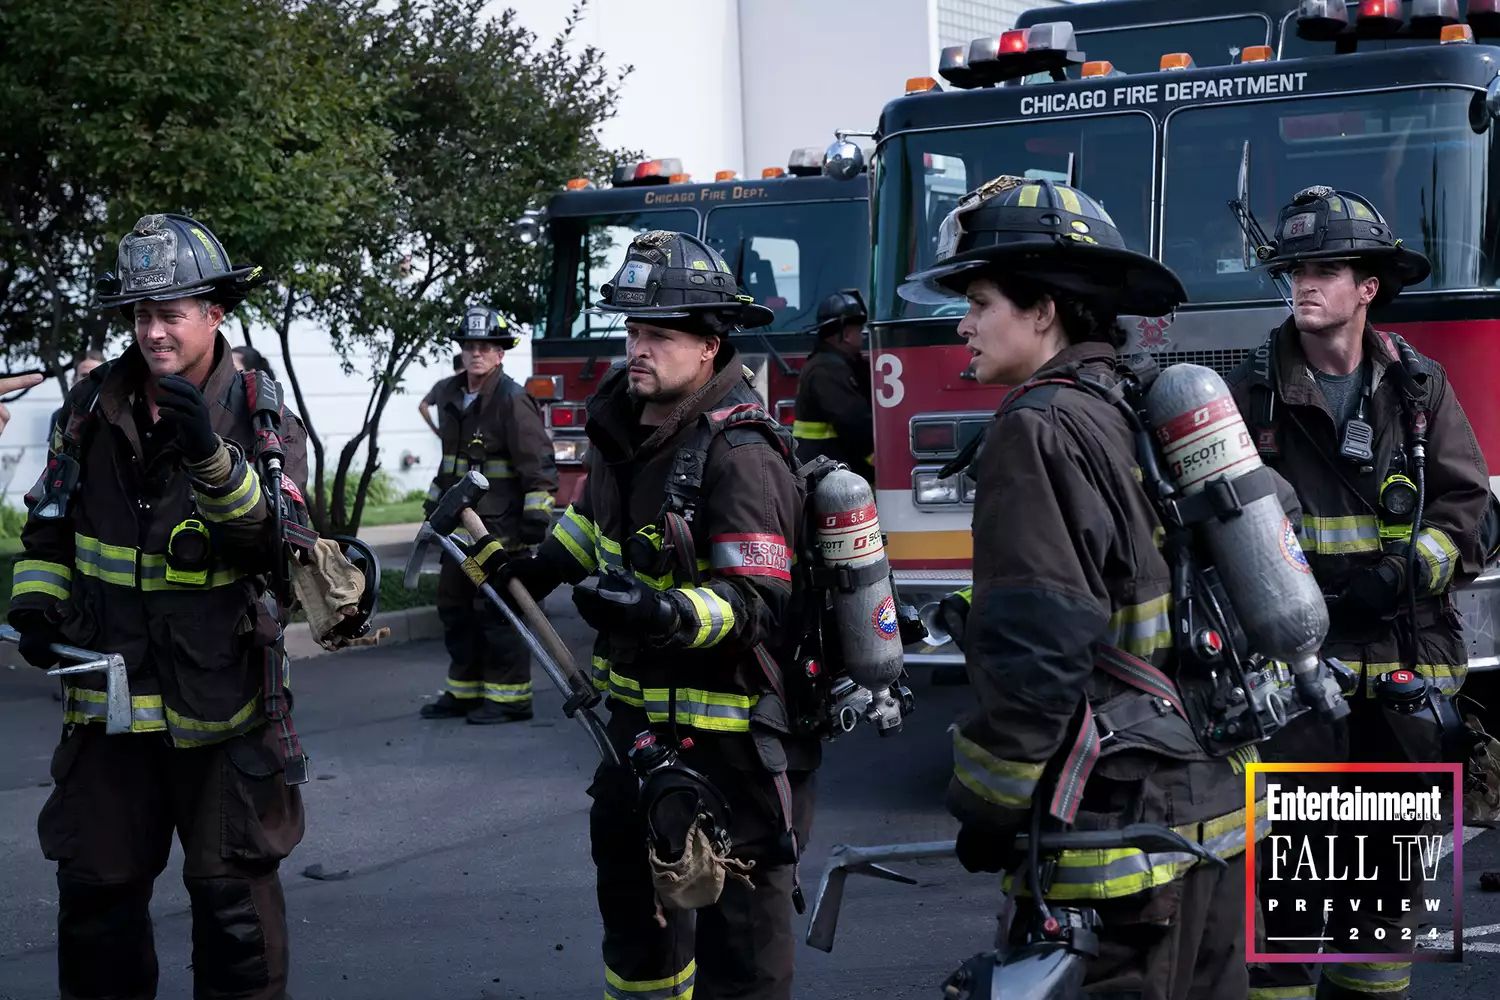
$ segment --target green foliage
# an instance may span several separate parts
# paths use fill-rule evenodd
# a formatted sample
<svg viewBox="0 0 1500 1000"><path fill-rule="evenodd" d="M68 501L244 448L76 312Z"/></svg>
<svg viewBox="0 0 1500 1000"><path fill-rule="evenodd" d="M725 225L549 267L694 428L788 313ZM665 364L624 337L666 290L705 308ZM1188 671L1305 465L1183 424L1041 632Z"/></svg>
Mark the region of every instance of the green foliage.
<svg viewBox="0 0 1500 1000"><path fill-rule="evenodd" d="M0 501L0 539L18 538L25 524L27 515L25 511Z"/></svg>
<svg viewBox="0 0 1500 1000"><path fill-rule="evenodd" d="M379 608L381 612L401 610L420 607L430 607L436 604L438 575L434 573L424 573L419 577L418 586L415 590L407 590L404 586L402 569L384 569L381 575Z"/></svg>
<svg viewBox="0 0 1500 1000"><path fill-rule="evenodd" d="M417 489L408 491L402 495L399 502L404 504L409 503L415 503L420 504L426 501L427 490Z"/></svg>

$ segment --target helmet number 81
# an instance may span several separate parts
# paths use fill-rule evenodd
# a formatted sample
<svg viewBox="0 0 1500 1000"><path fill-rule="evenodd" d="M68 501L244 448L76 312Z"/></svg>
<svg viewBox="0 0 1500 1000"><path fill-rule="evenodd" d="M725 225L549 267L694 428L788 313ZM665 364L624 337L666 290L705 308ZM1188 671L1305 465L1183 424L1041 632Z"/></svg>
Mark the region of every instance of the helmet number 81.
<svg viewBox="0 0 1500 1000"><path fill-rule="evenodd" d="M904 386L901 380L904 368L900 358L891 354L883 354L876 357L875 362L876 381L877 385L876 398L880 406L887 408L894 407L900 404L904 398Z"/></svg>

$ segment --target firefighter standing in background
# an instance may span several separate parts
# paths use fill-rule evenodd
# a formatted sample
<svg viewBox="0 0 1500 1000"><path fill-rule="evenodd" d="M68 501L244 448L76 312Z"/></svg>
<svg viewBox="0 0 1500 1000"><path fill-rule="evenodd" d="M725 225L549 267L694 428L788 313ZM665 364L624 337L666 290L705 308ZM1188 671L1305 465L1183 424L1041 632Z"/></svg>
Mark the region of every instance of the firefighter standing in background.
<svg viewBox="0 0 1500 1000"><path fill-rule="evenodd" d="M106 677L98 673L69 676L64 688L65 728L50 767L55 786L37 822L43 853L58 864L58 958L62 998L155 997L158 971L149 910L154 881L168 862L174 828L183 847L183 876L192 908L194 997L282 999L288 974L285 906L276 869L303 836L303 809L295 782L306 780L306 762L284 716L268 725L268 704L285 698L274 607L266 591L272 560L285 557L255 468L246 460L256 441L245 393L219 326L259 275L260 268L233 268L220 242L202 224L176 214L143 217L120 243L118 272L99 304L120 308L134 324L135 344L70 390L62 430L48 461L78 462L80 477L70 499L44 477L28 500L32 512L23 532L24 556L15 566L9 620L21 634L20 654L38 668L57 663L50 644L60 642L121 655L129 668L131 733L105 735ZM299 520L306 467L304 437L294 419L281 428L286 449L284 488ZM38 515L65 501L61 516Z"/></svg>
<svg viewBox="0 0 1500 1000"><path fill-rule="evenodd" d="M873 484L873 417L869 368L862 351L867 313L859 290L850 289L831 294L820 303L817 316L818 344L799 374L793 433L798 463L805 463L823 455L842 463Z"/></svg>
<svg viewBox="0 0 1500 1000"><path fill-rule="evenodd" d="M597 631L593 683L609 697L609 731L623 761L634 754L638 765L600 766L591 788L590 832L604 932L605 995L620 1000L678 997L790 998L795 946L790 925L798 844L806 837L812 806L812 772L820 751L816 740L787 738L787 712L768 677L781 671L763 647L787 627L795 530L803 515L786 442L754 392L727 336L738 327L769 323L771 312L743 295L720 255L692 236L658 231L637 236L614 280L603 287L600 308L626 316L626 364L611 371L588 404L589 472L585 493L567 511L535 558L508 568L537 596L570 581L581 616ZM640 788L646 750L672 750L696 776L666 771ZM669 887L672 866L685 878Z"/></svg>
<svg viewBox="0 0 1500 1000"><path fill-rule="evenodd" d="M1113 405L1078 386L1080 375L1114 386L1117 348L1125 342L1117 314L1163 315L1186 297L1176 276L1151 258L1129 251L1103 208L1081 191L1049 182L1002 176L964 198L942 226L937 264L910 277L900 293L915 302L969 301L960 327L980 383L1017 385L1002 404L974 466L978 487L974 518L974 587L964 646L979 711L954 728L954 768L947 804L961 822L957 855L970 871L998 872L1016 866L1012 842L1034 810L1084 829L1114 829L1135 821L1172 827L1229 861L1226 869L1185 861L1162 862L1137 849L1064 853L1043 890L1048 901L1085 903L1101 915L1100 950L1086 972L1090 991L1156 1000L1244 998L1245 785L1240 773L1247 758L1210 758L1181 714L1160 710L1162 700L1119 679L1150 676L1170 691L1180 682L1172 651L1169 566L1153 540L1161 525L1143 486L1131 427ZM1084 760L1093 725L1113 730L1083 788L1053 781L1063 762Z"/></svg>
<svg viewBox="0 0 1500 1000"><path fill-rule="evenodd" d="M490 534L471 542L471 553L477 557L496 552L514 552L542 542L550 527L557 478L552 445L538 405L500 366L505 352L517 339L498 312L485 306L470 307L455 338L461 342L464 370L434 387L433 400L438 411L442 456L440 470L430 489L425 509L429 515L444 492L472 469L483 473L491 487L475 509ZM532 719L532 685L529 649L507 621L485 602L459 566L445 559L440 574L437 601L450 663L445 691L419 711L423 719L462 718L473 724L495 724Z"/></svg>
<svg viewBox="0 0 1500 1000"><path fill-rule="evenodd" d="M1367 312L1429 276L1427 258L1404 247L1374 206L1357 194L1316 186L1302 191L1280 213L1273 247L1261 248L1268 268L1291 278L1293 313L1229 380L1237 402L1251 428L1263 460L1293 483L1303 503L1300 541L1329 603L1331 625L1324 650L1364 675L1349 718L1333 726L1304 716L1265 746L1266 759L1285 761L1408 761L1372 698L1375 678L1405 665L1447 692L1457 692L1466 671L1466 652L1450 592L1482 571L1484 553L1479 531L1489 498L1488 471L1472 430L1440 364L1415 354L1403 366L1399 340L1370 326ZM1316 967L1274 963L1252 969L1253 1000L1407 996L1411 963L1323 964L1320 989ZM1307 935L1332 937L1331 948L1344 951L1411 951L1399 928L1416 926L1419 913L1374 912L1372 903L1355 914L1339 906L1323 931L1319 912ZM1416 489L1410 417L1418 410L1426 414L1425 500L1420 534L1411 538ZM1397 869L1387 831L1370 831L1371 864ZM1416 580L1408 580L1408 548L1416 545ZM1416 584L1416 618L1410 616L1407 585ZM1420 832L1408 824L1388 833Z"/></svg>

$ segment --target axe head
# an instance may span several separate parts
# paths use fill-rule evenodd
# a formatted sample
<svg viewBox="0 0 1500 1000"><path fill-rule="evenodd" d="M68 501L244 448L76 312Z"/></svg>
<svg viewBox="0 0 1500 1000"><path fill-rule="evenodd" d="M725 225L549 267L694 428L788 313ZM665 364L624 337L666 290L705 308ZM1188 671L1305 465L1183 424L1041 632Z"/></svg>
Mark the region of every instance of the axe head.
<svg viewBox="0 0 1500 1000"><path fill-rule="evenodd" d="M463 510L476 506L489 489L489 483L481 473L472 470L445 492L427 521L435 532L445 535L453 533L460 525L460 515Z"/></svg>
<svg viewBox="0 0 1500 1000"><path fill-rule="evenodd" d="M426 557L427 550L435 537L436 533L429 522L424 522L421 526L415 540L405 568L403 582L405 589L412 590L417 588L422 570Z"/></svg>

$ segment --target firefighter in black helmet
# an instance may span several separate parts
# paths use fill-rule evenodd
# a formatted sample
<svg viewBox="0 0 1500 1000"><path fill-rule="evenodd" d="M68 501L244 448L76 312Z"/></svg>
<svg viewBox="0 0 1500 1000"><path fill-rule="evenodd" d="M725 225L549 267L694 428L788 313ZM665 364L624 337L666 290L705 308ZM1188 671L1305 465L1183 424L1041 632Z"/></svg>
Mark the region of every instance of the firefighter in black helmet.
<svg viewBox="0 0 1500 1000"><path fill-rule="evenodd" d="M766 325L772 313L746 296L719 254L691 235L656 230L635 237L617 274L602 289L600 308L626 317L626 362L610 372L588 404L588 483L535 557L504 568L539 596L568 581L582 617L597 631L593 683L609 698L609 730L625 766L600 766L591 785L590 831L602 919L605 995L613 997L733 997L773 1000L790 997L795 948L791 928L798 851L810 823L817 740L790 735L779 664L772 650L790 623L792 558L803 510L791 469L791 443L765 410L728 336L739 327Z"/></svg>
<svg viewBox="0 0 1500 1000"><path fill-rule="evenodd" d="M121 655L128 670L129 733L106 734L106 679L101 673L69 676L64 687L64 731L50 768L56 785L37 822L43 853L57 864L59 993L65 998L156 997L158 966L149 911L154 881L168 862L174 829L182 845L183 879L191 902L194 997L275 1000L285 997L288 969L285 905L277 867L304 835L299 783L307 779L307 761L291 727L283 658L277 637L286 617L267 588L286 550L252 456L258 443L245 388L219 324L260 278L259 267L234 267L223 245L204 224L183 215L144 216L120 242L117 271L100 282L99 305L120 310L134 325L134 344L71 389L49 453L49 468L77 470L76 488L62 471L45 475L28 499L23 559L15 565L9 620L21 634L20 653L36 667L51 667L57 641ZM294 416L281 414L287 520L305 524L306 437Z"/></svg>
<svg viewBox="0 0 1500 1000"><path fill-rule="evenodd" d="M497 311L486 306L472 306L452 336L461 346L465 369L435 386L433 393L442 448L441 466L429 489L425 508L429 514L445 491L473 469L485 475L491 487L475 508L488 533L470 543L471 554L478 560L518 552L541 543L550 529L557 478L553 447L537 402L502 369L503 353L517 344L516 335ZM419 712L426 719L464 718L469 724L482 725L527 721L533 717L530 653L520 636L479 594L459 564L443 562L436 599L450 661L444 690Z"/></svg>
<svg viewBox="0 0 1500 1000"><path fill-rule="evenodd" d="M1317 185L1298 192L1279 214L1272 244L1258 249L1264 268L1290 277L1292 313L1228 380L1264 461L1293 483L1304 507L1298 537L1318 583L1329 598L1330 626L1324 650L1363 675L1363 690L1350 697L1351 715L1332 725L1306 717L1294 721L1262 748L1269 760L1337 762L1434 760L1401 747L1376 697L1379 676L1406 666L1448 696L1458 692L1467 668L1466 649L1451 594L1484 569L1484 516L1491 501L1487 468L1468 420L1442 367L1369 323L1368 312L1428 278L1428 259L1405 245L1375 206L1357 193ZM1253 1000L1378 997L1399 1000L1409 994L1412 965L1399 953L1393 961L1312 965L1269 963L1251 970ZM1305 914L1298 929L1279 914L1276 936L1327 936L1326 951L1411 952L1420 903L1403 913L1387 879L1342 895L1363 900L1357 911L1341 903L1324 926L1324 913ZM1391 836L1441 832L1398 823L1369 837L1369 866L1397 870ZM1352 853L1352 835L1331 823L1297 830L1317 839L1331 835ZM1415 420L1420 413L1423 459L1418 473ZM1414 524L1419 486L1423 495L1420 525ZM1299 947L1270 943L1271 950L1299 951ZM1413 773L1413 790L1428 787Z"/></svg>
<svg viewBox="0 0 1500 1000"><path fill-rule="evenodd" d="M1027 899L1012 842L1039 812L1042 829L1069 824L1088 829L1115 829L1134 821L1173 827L1226 859L1227 869L1139 851L1066 852L1042 876L1043 894L1053 905L1085 905L1100 913L1099 951L1086 972L1089 992L1178 1000L1244 997L1245 762L1204 753L1183 714L1161 708L1179 682L1169 622L1171 570L1154 540L1161 523L1143 486L1133 429L1116 406L1083 387L1085 379L1113 391L1120 385L1116 351L1125 341L1118 314L1165 315L1186 297L1177 276L1158 262L1127 247L1104 208L1083 192L1063 184L1005 176L965 196L940 227L937 261L900 287L903 298L930 303L967 299L969 310L959 325L980 383L1011 385L975 461L974 582L964 645L978 711L956 726L948 807L961 822L958 857L970 871L1009 871L1007 888Z"/></svg>
<svg viewBox="0 0 1500 1000"><path fill-rule="evenodd" d="M816 324L817 346L800 371L793 430L798 461L804 463L823 455L840 462L873 483L873 417L869 366L862 351L867 313L861 293L856 289L846 289L827 296L819 305Z"/></svg>

